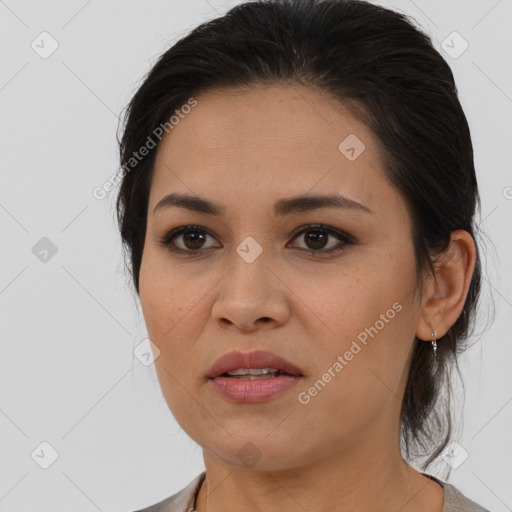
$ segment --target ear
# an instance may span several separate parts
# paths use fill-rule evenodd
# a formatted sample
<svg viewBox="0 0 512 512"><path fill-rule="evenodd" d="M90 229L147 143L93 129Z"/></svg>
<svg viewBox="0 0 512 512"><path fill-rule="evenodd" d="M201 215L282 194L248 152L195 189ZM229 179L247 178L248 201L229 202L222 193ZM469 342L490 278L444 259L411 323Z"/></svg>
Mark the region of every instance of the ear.
<svg viewBox="0 0 512 512"><path fill-rule="evenodd" d="M461 314L468 292L476 261L476 249L474 241L470 234L464 230L457 230L452 232L449 246L443 254L438 257L434 263L435 276L429 275L425 278L419 318L415 335L420 339L428 341L432 340L432 332L436 332L435 340L442 337L456 321Z"/></svg>

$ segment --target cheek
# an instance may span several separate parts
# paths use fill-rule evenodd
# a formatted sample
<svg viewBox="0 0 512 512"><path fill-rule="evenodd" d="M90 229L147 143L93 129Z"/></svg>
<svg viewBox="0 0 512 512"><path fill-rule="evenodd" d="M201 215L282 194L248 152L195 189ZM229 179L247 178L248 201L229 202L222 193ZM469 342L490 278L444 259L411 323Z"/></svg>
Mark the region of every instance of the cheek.
<svg viewBox="0 0 512 512"><path fill-rule="evenodd" d="M300 278L301 284L297 287L301 292L306 306L302 306L305 315L310 310L309 317L321 319L322 330L326 340L335 338L341 342L340 348L344 347L343 340L348 341L371 326L396 303L401 294L399 281L394 279L392 270L384 266L381 261L381 265L374 264L350 266L350 271L345 271L323 277L313 279L309 276ZM394 311L389 312L393 315Z"/></svg>
<svg viewBox="0 0 512 512"><path fill-rule="evenodd" d="M313 353L313 366L318 369L319 377L334 365L339 355L344 359L342 371L334 372L338 375L344 374L346 379L350 379L349 389L367 391L374 385L385 387L378 378L394 387L395 379L399 378L414 335L415 313L410 292L414 284L414 274L405 260L397 261L396 255L382 258L377 262L360 263L357 267L351 267L351 271L341 273L334 279L326 280L323 287L314 287L304 281L304 292L314 316L322 320L321 324L323 335L310 333L306 338L315 339L315 349Z"/></svg>
<svg viewBox="0 0 512 512"><path fill-rule="evenodd" d="M316 347L310 359L315 370L305 386L298 391L306 393L300 396L302 400L310 400L309 404L299 406L307 415L305 421L314 427L316 421L324 421L327 412L332 427L345 434L360 431L361 426L380 421L379 417L398 405L406 372L406 362L412 334L410 324L412 311L396 299L394 294L383 295L372 289L358 287L358 293L350 301L345 297L339 299L336 304L329 303L327 307L333 307L326 317L327 309L322 307L319 312L330 325L335 334L315 339ZM347 305L347 309L339 311L335 306Z"/></svg>
<svg viewBox="0 0 512 512"><path fill-rule="evenodd" d="M169 262L149 249L144 255L141 265L139 285L141 306L149 338L160 349L160 355L154 362L160 378L164 379L165 383L162 387L166 389L170 386L174 388L179 385L165 373L175 376L180 382L189 379L194 373L194 364L197 360L197 342L200 338L202 329L208 317L208 290L212 285L208 282L199 282L183 277L183 273L175 268L169 268Z"/></svg>
<svg viewBox="0 0 512 512"><path fill-rule="evenodd" d="M194 406L184 389L193 389L188 380L192 374L194 360L192 352L194 343L190 341L196 339L199 334L186 329L194 326L186 321L190 314L197 314L196 310L192 309L194 304L194 297L188 296L175 272L168 269L149 251L144 254L141 265L139 285L140 301L148 335L151 340L160 350L160 354L155 360L155 368L163 395L171 411L181 425L186 424L188 417L186 411L194 410ZM192 324L197 326L198 322Z"/></svg>
<svg viewBox="0 0 512 512"><path fill-rule="evenodd" d="M180 321L191 307L188 303L193 303L193 293L179 277L179 273L174 269L169 267L169 262L151 247L144 251L140 271L139 286L141 306L149 335L163 342L166 334L171 337L175 325L179 325Z"/></svg>

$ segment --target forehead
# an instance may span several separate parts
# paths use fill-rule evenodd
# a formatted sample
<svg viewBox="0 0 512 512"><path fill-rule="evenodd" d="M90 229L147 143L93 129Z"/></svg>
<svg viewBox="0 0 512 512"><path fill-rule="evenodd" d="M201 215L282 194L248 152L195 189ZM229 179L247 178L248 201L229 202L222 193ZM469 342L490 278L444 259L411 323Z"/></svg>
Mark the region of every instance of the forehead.
<svg viewBox="0 0 512 512"><path fill-rule="evenodd" d="M377 140L369 128L353 117L332 97L304 87L278 86L263 86L242 90L225 89L208 91L196 96L197 103L164 137L158 148L150 197L150 209L164 194L177 190L204 196L221 195L225 202L242 207L249 201L261 204L266 201L311 192L331 192L336 191L370 206L375 211L398 200L398 207L405 207L398 194L384 176Z"/></svg>

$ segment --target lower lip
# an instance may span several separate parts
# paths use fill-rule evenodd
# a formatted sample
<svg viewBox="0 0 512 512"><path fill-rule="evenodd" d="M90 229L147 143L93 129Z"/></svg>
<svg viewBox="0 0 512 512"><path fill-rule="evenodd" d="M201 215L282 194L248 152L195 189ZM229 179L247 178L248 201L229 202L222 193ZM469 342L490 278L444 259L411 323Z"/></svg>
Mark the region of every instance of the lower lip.
<svg viewBox="0 0 512 512"><path fill-rule="evenodd" d="M288 390L297 384L304 377L300 376L282 375L280 376L263 379L255 379L251 380L239 379L234 379L227 377L217 377L210 380L216 390L224 397L232 401L239 403L255 403L269 400Z"/></svg>

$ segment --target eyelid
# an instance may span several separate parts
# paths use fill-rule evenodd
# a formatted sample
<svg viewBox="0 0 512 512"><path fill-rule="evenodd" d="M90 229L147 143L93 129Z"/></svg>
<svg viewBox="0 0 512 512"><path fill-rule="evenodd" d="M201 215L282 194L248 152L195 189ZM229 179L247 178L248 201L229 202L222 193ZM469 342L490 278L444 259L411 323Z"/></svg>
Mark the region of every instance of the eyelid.
<svg viewBox="0 0 512 512"><path fill-rule="evenodd" d="M316 229L325 231L334 236L344 241L352 243L356 243L355 238L345 232L341 230L325 224L319 223L310 223L300 227L295 230L292 236L292 240L307 231L312 231Z"/></svg>

